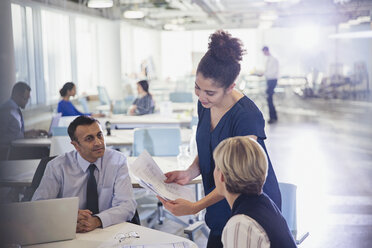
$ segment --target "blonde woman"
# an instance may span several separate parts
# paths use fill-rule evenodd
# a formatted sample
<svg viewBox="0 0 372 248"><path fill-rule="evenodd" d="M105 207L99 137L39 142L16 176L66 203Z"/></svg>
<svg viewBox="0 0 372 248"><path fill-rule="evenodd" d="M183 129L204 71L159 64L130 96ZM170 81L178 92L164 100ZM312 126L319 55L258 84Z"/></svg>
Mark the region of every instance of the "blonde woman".
<svg viewBox="0 0 372 248"><path fill-rule="evenodd" d="M225 197L232 211L232 216L224 227L221 240L225 248L234 247L254 247L267 248L284 247L289 248L296 247L295 242L290 232L286 222L276 204L264 193L262 189L266 179L268 168L268 160L262 147L253 139L247 136L238 136L226 139L219 144L214 151L213 156L215 161L214 178L217 192Z"/></svg>

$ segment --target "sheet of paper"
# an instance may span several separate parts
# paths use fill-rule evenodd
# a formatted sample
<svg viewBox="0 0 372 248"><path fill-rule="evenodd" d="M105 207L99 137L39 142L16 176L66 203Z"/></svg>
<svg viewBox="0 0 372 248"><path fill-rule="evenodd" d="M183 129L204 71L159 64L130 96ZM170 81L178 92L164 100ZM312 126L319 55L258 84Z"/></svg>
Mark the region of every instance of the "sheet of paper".
<svg viewBox="0 0 372 248"><path fill-rule="evenodd" d="M123 248L188 248L190 247L188 243L184 242L176 242L178 243L173 243L159 244L155 244L137 245L125 245L121 247Z"/></svg>
<svg viewBox="0 0 372 248"><path fill-rule="evenodd" d="M150 154L146 150L141 153L139 157L131 164L129 166L131 173L138 181L141 186L151 191L155 194L167 200L174 200L178 198L182 198L190 201L195 202L195 195L192 189L188 187L173 183L168 184L163 182L166 178L163 172L152 158Z"/></svg>

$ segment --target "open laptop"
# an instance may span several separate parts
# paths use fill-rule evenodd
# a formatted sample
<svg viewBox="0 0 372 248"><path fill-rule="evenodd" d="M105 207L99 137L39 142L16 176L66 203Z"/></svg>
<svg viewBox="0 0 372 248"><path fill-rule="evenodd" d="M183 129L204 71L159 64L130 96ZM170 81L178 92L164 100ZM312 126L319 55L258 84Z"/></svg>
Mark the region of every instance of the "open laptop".
<svg viewBox="0 0 372 248"><path fill-rule="evenodd" d="M0 242L10 243L14 244L27 245L74 239L76 236L76 229L79 197L73 197L71 198L65 198L27 202L12 203L0 205L0 213L1 217L0 222L0 235L2 236Z"/></svg>

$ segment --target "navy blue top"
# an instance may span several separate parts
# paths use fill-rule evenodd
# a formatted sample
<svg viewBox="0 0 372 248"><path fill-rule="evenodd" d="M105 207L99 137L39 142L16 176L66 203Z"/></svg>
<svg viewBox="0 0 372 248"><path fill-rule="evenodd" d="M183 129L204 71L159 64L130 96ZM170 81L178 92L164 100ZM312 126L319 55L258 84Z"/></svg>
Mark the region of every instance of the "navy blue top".
<svg viewBox="0 0 372 248"><path fill-rule="evenodd" d="M244 96L222 117L216 127L211 132L211 123L210 108L205 108L198 101L198 115L199 119L196 136L199 160L200 171L202 176L205 195L209 194L215 188L215 184L213 176L215 165L213 158L213 152L217 145L223 140L230 137L252 135L258 136L257 142L264 148L267 155L267 153L264 141L266 137L264 130L265 121L262 114L256 105L248 97ZM231 212L230 207L225 199L207 208L205 220L213 235L221 235L223 228L230 216ZM281 209L281 196L277 180L269 158L268 157L269 164L268 175L263 190L277 205Z"/></svg>
<svg viewBox="0 0 372 248"><path fill-rule="evenodd" d="M270 198L264 193L260 195L251 195L241 194L235 201L232 208L232 216L240 214L243 214L248 216L255 220L259 224L260 224L265 231L270 241L270 248L293 248L297 247L291 233L285 220L280 211Z"/></svg>
<svg viewBox="0 0 372 248"><path fill-rule="evenodd" d="M83 113L77 110L73 104L69 101L61 100L58 104L57 112L60 113L62 113L62 116L71 116L86 115L90 115L90 113Z"/></svg>

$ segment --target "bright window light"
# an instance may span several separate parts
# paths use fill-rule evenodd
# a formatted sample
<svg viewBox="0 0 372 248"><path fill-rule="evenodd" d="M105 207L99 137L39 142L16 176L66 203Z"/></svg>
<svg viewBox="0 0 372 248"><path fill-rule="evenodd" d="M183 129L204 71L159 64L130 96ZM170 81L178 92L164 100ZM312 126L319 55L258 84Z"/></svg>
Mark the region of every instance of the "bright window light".
<svg viewBox="0 0 372 248"><path fill-rule="evenodd" d="M131 19L140 19L144 17L145 15L143 11L137 10L128 10L123 13L124 18Z"/></svg>
<svg viewBox="0 0 372 248"><path fill-rule="evenodd" d="M298 28L296 29L295 34L294 41L296 45L301 48L306 49L310 49L315 47L319 42L319 31L317 27L315 26L303 26L305 27Z"/></svg>
<svg viewBox="0 0 372 248"><path fill-rule="evenodd" d="M109 8L113 7L113 0L89 0L88 3L88 7L91 8Z"/></svg>

